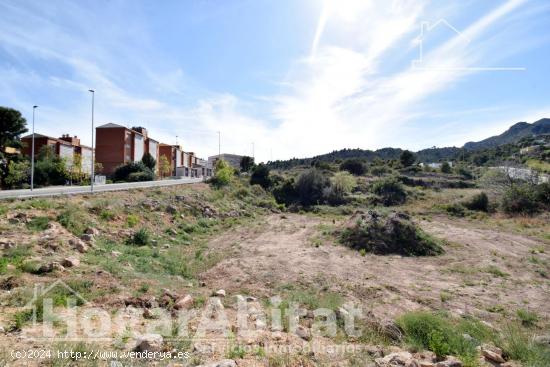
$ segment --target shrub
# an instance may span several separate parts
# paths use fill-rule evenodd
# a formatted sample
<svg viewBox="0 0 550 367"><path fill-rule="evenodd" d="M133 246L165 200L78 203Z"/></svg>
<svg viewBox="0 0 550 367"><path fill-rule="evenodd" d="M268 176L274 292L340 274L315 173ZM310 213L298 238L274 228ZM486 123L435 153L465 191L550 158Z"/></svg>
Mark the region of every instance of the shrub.
<svg viewBox="0 0 550 367"><path fill-rule="evenodd" d="M539 208L537 200L535 187L533 185L525 184L519 184L512 186L504 192L501 201L501 207L504 212L510 214L534 214Z"/></svg>
<svg viewBox="0 0 550 367"><path fill-rule="evenodd" d="M330 186L330 181L321 172L316 169L311 169L301 174L296 183L296 189L300 203L303 205L307 206L321 203L323 200L325 189Z"/></svg>
<svg viewBox="0 0 550 367"><path fill-rule="evenodd" d="M430 256L440 254L444 252L439 243L415 225L406 214L400 213L392 213L388 215L375 211L369 211L368 213L356 215L352 217L346 229L341 233L340 238L341 242L352 248L382 255L387 254L400 254L406 256Z"/></svg>
<svg viewBox="0 0 550 367"><path fill-rule="evenodd" d="M154 180L154 175L153 171L149 168L142 162L131 162L117 167L113 175L113 181L147 181Z"/></svg>
<svg viewBox="0 0 550 367"><path fill-rule="evenodd" d="M546 209L550 209L550 182L545 182L547 183L542 183L536 186L535 193L535 199L539 204L541 206Z"/></svg>
<svg viewBox="0 0 550 367"><path fill-rule="evenodd" d="M148 152L145 152L141 160L142 163L148 168L152 171L154 171L156 165L156 161L154 157Z"/></svg>
<svg viewBox="0 0 550 367"><path fill-rule="evenodd" d="M261 163L259 165L255 167L252 174L250 179L250 183L251 185L255 185L255 184L259 185L265 189L267 189L271 186L270 171L270 170L265 164Z"/></svg>
<svg viewBox="0 0 550 367"><path fill-rule="evenodd" d="M57 156L49 146L42 146L35 162L34 180L34 184L38 186L60 185L64 185L69 178L69 174L66 168L64 160Z"/></svg>
<svg viewBox="0 0 550 367"><path fill-rule="evenodd" d="M235 172L233 168L224 160L221 159L216 162L214 177L211 179L211 183L215 186L220 187L230 184L234 176Z"/></svg>
<svg viewBox="0 0 550 367"><path fill-rule="evenodd" d="M127 222L128 227L133 227L137 225L139 221L139 220L138 216L133 214L129 214L127 217L126 224Z"/></svg>
<svg viewBox="0 0 550 367"><path fill-rule="evenodd" d="M487 194L483 192L482 192L475 195L471 198L462 203L466 208L470 210L487 212L489 209L489 200Z"/></svg>
<svg viewBox="0 0 550 367"><path fill-rule="evenodd" d="M337 172L332 179L332 184L329 188L325 189L325 196L330 205L337 205L341 204L345 202L345 196L350 193L356 185L356 181L352 175L347 172Z"/></svg>
<svg viewBox="0 0 550 367"><path fill-rule="evenodd" d="M446 174L450 174L451 172L451 167L449 163L447 162L443 162L441 166L441 172Z"/></svg>
<svg viewBox="0 0 550 367"><path fill-rule="evenodd" d="M241 172L249 172L253 169L255 164L254 162L254 158L253 158L249 156L244 156L241 158L240 165Z"/></svg>
<svg viewBox="0 0 550 367"><path fill-rule="evenodd" d="M298 201L298 194L296 190L294 178L290 178L281 182L280 184L273 189L272 193L278 203L283 203L289 205Z"/></svg>
<svg viewBox="0 0 550 367"><path fill-rule="evenodd" d="M463 319L458 322L452 322L442 314L420 311L406 313L397 319L397 324L403 331L407 343L418 349L428 349L435 353L438 358L442 358L448 355L456 355L463 361L465 366L478 366L479 357L476 348L481 342L488 341L493 338L492 333L483 325L479 322L471 319ZM469 334L474 339L467 339L462 335Z"/></svg>
<svg viewBox="0 0 550 367"><path fill-rule="evenodd" d="M359 176L366 174L367 168L364 162L360 159L355 158L353 159L349 159L343 162L340 166L340 170L342 171L346 171L354 175Z"/></svg>
<svg viewBox="0 0 550 367"><path fill-rule="evenodd" d="M407 195L405 190L402 184L394 176L389 178L380 180L374 182L372 186L372 192L377 195L382 204L386 206L397 205L402 204L406 201Z"/></svg>
<svg viewBox="0 0 550 367"><path fill-rule="evenodd" d="M401 164L403 167L407 167L411 166L415 163L416 159L416 155L410 151L406 150L402 152L399 159Z"/></svg>
<svg viewBox="0 0 550 367"><path fill-rule="evenodd" d="M465 215L465 209L461 204L457 203L451 203L453 204L448 204L443 206L444 210L450 215L458 217L464 217Z"/></svg>
<svg viewBox="0 0 550 367"><path fill-rule="evenodd" d="M535 326L538 320L538 316L536 313L523 309L518 309L517 312L517 316L518 318L521 322L523 326L530 327Z"/></svg>
<svg viewBox="0 0 550 367"><path fill-rule="evenodd" d="M88 220L77 207L70 206L63 211L58 215L57 220L60 224L73 234L78 236L82 235L84 231L88 226Z"/></svg>
<svg viewBox="0 0 550 367"><path fill-rule="evenodd" d="M44 216L33 217L26 225L27 227L28 228L34 231L42 231L47 229L50 220L48 217Z"/></svg>
<svg viewBox="0 0 550 367"><path fill-rule="evenodd" d="M149 232L145 229L142 228L135 232L128 242L130 244L140 246L146 246L150 244L151 244L151 240Z"/></svg>

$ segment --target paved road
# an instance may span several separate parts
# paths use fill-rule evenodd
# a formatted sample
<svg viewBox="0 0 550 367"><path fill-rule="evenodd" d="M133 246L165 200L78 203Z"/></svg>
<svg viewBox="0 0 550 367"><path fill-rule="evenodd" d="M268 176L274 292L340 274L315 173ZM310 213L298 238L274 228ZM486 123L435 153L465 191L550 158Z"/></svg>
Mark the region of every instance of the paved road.
<svg viewBox="0 0 550 367"><path fill-rule="evenodd" d="M30 189L14 190L8 190L0 191L0 199L17 198L25 198L49 196L67 195L74 194L87 194L91 193L90 186L59 186L35 189L32 192ZM137 182L129 183L122 183L98 185L94 185L94 193L124 190L139 188L144 188L170 186L186 184L198 183L204 181L200 178L181 178L179 179L174 179L158 181Z"/></svg>

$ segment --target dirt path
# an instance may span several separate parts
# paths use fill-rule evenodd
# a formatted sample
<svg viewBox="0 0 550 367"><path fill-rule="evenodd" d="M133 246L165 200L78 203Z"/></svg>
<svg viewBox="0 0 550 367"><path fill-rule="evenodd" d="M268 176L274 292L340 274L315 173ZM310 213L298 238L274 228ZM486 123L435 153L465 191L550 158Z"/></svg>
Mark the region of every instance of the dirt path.
<svg viewBox="0 0 550 367"><path fill-rule="evenodd" d="M273 296L273 290L286 284L297 284L310 289L322 289L340 293L348 300L359 302L376 314L392 317L405 311L422 307L446 309L458 314L469 312L488 320L504 314L513 315L518 308L525 308L547 317L550 313L549 295L550 281L545 277L550 265L550 246L532 239L512 234L483 229L471 228L472 224L465 221L453 221L443 218L420 224L426 231L450 242L446 247L446 254L438 257L414 258L369 255L362 257L356 252L327 240L317 247L311 241L319 236L321 219L310 216L293 214L284 216L277 215L269 216L265 222L253 228L242 227L209 242L211 252L223 248L233 254L201 276L211 288L223 288L231 292L247 291L256 295Z"/></svg>

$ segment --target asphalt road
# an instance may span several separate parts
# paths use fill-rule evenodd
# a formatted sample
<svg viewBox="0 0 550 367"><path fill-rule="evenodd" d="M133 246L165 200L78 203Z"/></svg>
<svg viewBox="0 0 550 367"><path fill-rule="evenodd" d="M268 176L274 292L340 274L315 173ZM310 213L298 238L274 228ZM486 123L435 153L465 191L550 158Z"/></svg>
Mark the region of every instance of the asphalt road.
<svg viewBox="0 0 550 367"><path fill-rule="evenodd" d="M80 194L92 194L91 189L89 185L87 186L58 186L34 189L32 192L30 189L12 190L8 190L0 191L0 199L41 197L65 195ZM204 180L201 178L181 178L177 179L174 179L158 181L136 182L128 183L121 183L98 185L94 185L94 189L93 193L97 193L111 191L130 190L128 189L159 187L198 183Z"/></svg>

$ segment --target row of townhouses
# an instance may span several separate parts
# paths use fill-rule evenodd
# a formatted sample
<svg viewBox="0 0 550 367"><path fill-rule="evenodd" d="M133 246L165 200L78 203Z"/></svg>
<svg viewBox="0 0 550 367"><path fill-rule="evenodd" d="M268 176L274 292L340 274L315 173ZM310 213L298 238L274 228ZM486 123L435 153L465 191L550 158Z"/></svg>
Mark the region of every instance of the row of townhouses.
<svg viewBox="0 0 550 367"><path fill-rule="evenodd" d="M148 136L147 130L142 127L135 127L129 128L113 123L109 123L96 127L96 137L95 152L91 148L80 144L80 140L77 136L63 135L60 139L39 134L35 134L35 155L39 153L44 146L50 147L54 153L64 159L68 166L71 167L77 154L82 157L82 172L90 175L92 158L95 153L95 161L103 166L101 174L111 176L119 165L140 161L145 153L150 153L157 162L156 170L159 174L159 162L163 155L170 164L170 176L187 177L208 177L212 175L212 168L207 161L196 156L194 152L185 152L180 145L164 144ZM23 146L22 154L31 156L32 134L22 138Z"/></svg>

